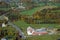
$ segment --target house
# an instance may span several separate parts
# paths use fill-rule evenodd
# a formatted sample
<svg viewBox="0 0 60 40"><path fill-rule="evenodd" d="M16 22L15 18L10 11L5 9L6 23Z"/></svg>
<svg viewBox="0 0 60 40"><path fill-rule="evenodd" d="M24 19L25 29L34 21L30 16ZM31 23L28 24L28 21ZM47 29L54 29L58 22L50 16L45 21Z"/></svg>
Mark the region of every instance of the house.
<svg viewBox="0 0 60 40"><path fill-rule="evenodd" d="M27 29L27 33L28 35L32 35L34 31L34 29L29 26Z"/></svg>
<svg viewBox="0 0 60 40"><path fill-rule="evenodd" d="M27 7L23 6L23 3L16 3L17 6L19 6L15 8L21 11L25 10L26 8Z"/></svg>
<svg viewBox="0 0 60 40"><path fill-rule="evenodd" d="M35 29L34 29L29 26L27 29L27 34L30 35L43 35L48 34L48 33L45 28Z"/></svg>
<svg viewBox="0 0 60 40"><path fill-rule="evenodd" d="M25 9L25 7L23 6L18 6L19 9Z"/></svg>

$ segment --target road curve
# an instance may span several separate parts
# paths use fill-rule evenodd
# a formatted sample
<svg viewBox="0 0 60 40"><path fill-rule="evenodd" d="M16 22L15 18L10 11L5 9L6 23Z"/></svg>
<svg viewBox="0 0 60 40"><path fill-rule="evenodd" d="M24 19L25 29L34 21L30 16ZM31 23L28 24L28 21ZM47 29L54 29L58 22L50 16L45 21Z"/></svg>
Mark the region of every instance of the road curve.
<svg viewBox="0 0 60 40"><path fill-rule="evenodd" d="M22 39L26 39L26 35L25 37L24 34L19 27L14 24L10 22L8 22L8 24L15 28L19 33L19 35L23 36L22 37Z"/></svg>

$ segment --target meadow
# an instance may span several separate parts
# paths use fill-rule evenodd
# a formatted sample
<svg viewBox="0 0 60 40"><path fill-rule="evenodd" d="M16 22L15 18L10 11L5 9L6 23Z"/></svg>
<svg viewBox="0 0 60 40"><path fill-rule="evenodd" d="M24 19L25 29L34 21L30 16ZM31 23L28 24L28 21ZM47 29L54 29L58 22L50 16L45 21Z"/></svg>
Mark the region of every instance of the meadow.
<svg viewBox="0 0 60 40"><path fill-rule="evenodd" d="M20 27L18 28L22 28L21 29L24 33L26 36L28 36L26 32L28 26L29 27L30 26L36 29L36 28L47 27L60 28L60 24L28 24L23 21L17 21L13 23L16 24L18 26ZM28 40L57 40L60 36L60 35L56 34L58 35L48 35L36 36L27 37L27 39Z"/></svg>

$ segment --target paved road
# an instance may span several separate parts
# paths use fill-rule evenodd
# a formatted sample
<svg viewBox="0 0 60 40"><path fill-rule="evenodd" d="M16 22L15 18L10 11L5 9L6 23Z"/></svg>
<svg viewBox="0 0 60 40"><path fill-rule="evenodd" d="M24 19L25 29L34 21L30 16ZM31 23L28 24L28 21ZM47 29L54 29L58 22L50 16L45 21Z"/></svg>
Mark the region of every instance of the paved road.
<svg viewBox="0 0 60 40"><path fill-rule="evenodd" d="M22 38L25 39L27 38L24 36L24 34L19 27L14 24L10 22L8 22L8 24L15 28L18 32L19 30L19 35L22 35Z"/></svg>

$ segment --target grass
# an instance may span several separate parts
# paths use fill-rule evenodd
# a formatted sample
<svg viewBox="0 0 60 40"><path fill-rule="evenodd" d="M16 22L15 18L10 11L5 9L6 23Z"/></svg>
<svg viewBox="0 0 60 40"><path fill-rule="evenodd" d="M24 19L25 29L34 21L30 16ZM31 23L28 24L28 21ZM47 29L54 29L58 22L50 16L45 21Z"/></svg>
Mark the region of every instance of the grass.
<svg viewBox="0 0 60 40"><path fill-rule="evenodd" d="M42 8L42 6L36 7L34 8L29 10L25 10L25 11L20 12L22 15L28 15L30 16L32 15L38 11ZM59 10L56 11L59 12ZM50 6L50 7L52 7ZM44 7L44 6L43 6ZM53 6L54 7L54 6Z"/></svg>
<svg viewBox="0 0 60 40"><path fill-rule="evenodd" d="M47 27L49 27L60 28L60 24L27 24L26 22L22 21L17 21L13 23L16 24L18 27L19 25L19 29L20 27L25 34L26 32L27 27L32 26L30 27L36 28Z"/></svg>
<svg viewBox="0 0 60 40"><path fill-rule="evenodd" d="M37 4L39 5L39 7L35 7L29 10L23 11L20 13L23 15L30 15L30 16L36 12L36 11L41 10L39 9L45 5L46 4L42 3Z"/></svg>
<svg viewBox="0 0 60 40"><path fill-rule="evenodd" d="M10 8L0 8L0 10L8 11Z"/></svg>
<svg viewBox="0 0 60 40"><path fill-rule="evenodd" d="M26 22L22 21L17 21L13 23L16 24L18 27L19 25L19 29L20 27L25 34L27 36L26 31L26 30L28 26L32 26L34 28L38 28L45 27L49 27L60 28L60 24L27 24ZM60 36L60 35L44 35L40 36L35 36L27 37L27 39L28 40L57 40Z"/></svg>
<svg viewBox="0 0 60 40"><path fill-rule="evenodd" d="M35 7L29 10L27 10L20 12L22 15L27 15L31 16L32 15L36 12L42 8L40 7L42 7L46 4L42 3L40 4L39 2L39 7Z"/></svg>
<svg viewBox="0 0 60 40"><path fill-rule="evenodd" d="M29 36L27 39L28 40L57 40L60 36L60 35L44 35L42 36L34 36L30 38Z"/></svg>
<svg viewBox="0 0 60 40"><path fill-rule="evenodd" d="M60 10L54 10L50 12L52 13L56 12L59 13L60 13Z"/></svg>
<svg viewBox="0 0 60 40"><path fill-rule="evenodd" d="M24 27L28 26L27 27L29 26L38 27L50 27L48 26L55 27L59 27L60 25L60 24L27 24L26 22L22 21L17 21L15 22L14 22L17 26Z"/></svg>
<svg viewBox="0 0 60 40"><path fill-rule="evenodd" d="M60 6L60 3L55 3L56 6Z"/></svg>
<svg viewBox="0 0 60 40"><path fill-rule="evenodd" d="M20 27L19 28L21 28L22 30L25 34L26 35L26 30L28 26L32 26L33 28L41 28L41 27L54 27L54 28L60 28L60 24L28 24L26 22L23 21L17 21L13 23ZM60 35L42 35L42 36L32 36L32 37L27 37L27 40L57 40L60 37ZM35 12L38 11L41 7L34 8L30 10L24 11L21 12L21 14L23 14L23 15L31 15L34 14ZM11 27L8 27L6 29L8 29L9 32L11 32L12 31L13 32L14 31L14 28ZM7 10L6 8L0 8L0 10ZM5 29L5 28L4 29ZM12 30L13 30L13 31ZM12 40L12 39L11 40Z"/></svg>
<svg viewBox="0 0 60 40"><path fill-rule="evenodd" d="M60 28L60 24L27 24L26 22L22 21L17 21L13 23L16 24L20 29L21 27L22 31L26 34L24 35L28 35L26 33L27 27L31 26L31 27L35 28L48 27ZM37 36L27 37L27 40L57 40L60 36L60 35L43 35L41 36ZM30 15L30 16L36 12L36 11L40 10L41 7L37 7L30 10L24 11L21 12L22 15ZM41 5L41 4L40 3L40 5ZM57 4L56 3L56 5L57 5ZM59 11L58 10L58 12L59 12Z"/></svg>
<svg viewBox="0 0 60 40"><path fill-rule="evenodd" d="M40 9L40 7L37 7L29 10L23 11L20 13L23 15L31 15L35 13L36 11Z"/></svg>
<svg viewBox="0 0 60 40"><path fill-rule="evenodd" d="M28 24L23 21L15 21L17 22L13 22L18 26L20 27L18 28L22 28L22 30L26 35L26 28L31 25L33 28L38 28L52 26L50 27L55 27L60 28L60 25L58 24ZM40 36L34 36L28 37L25 39L30 40L57 40L60 36L60 35L44 35ZM13 32L15 29L11 27L7 27L2 29L7 29L8 31L13 33ZM9 40L14 40L16 38L14 37L13 37ZM10 35L11 35L11 34L10 33ZM9 35L9 37L10 37L10 36Z"/></svg>

